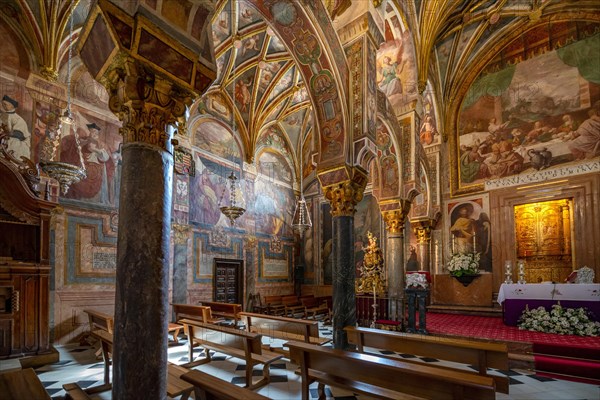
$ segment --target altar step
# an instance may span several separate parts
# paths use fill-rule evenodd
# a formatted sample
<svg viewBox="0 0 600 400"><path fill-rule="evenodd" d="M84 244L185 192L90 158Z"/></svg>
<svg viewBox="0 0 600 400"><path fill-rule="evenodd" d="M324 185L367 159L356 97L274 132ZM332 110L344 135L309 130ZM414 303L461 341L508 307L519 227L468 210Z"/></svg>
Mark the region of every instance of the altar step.
<svg viewBox="0 0 600 400"><path fill-rule="evenodd" d="M471 315L493 317L502 317L502 309L500 308L489 307L471 306L447 305L427 305L427 312L441 313L452 314Z"/></svg>

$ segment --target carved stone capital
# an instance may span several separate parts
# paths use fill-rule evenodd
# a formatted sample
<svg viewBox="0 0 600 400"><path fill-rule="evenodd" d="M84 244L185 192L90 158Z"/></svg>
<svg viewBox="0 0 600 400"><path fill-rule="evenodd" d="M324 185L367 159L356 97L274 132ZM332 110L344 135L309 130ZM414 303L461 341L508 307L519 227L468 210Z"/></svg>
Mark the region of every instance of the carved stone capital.
<svg viewBox="0 0 600 400"><path fill-rule="evenodd" d="M385 202L380 204L380 208L382 213L382 217L386 225L387 231L392 234L398 234L403 235L404 231L404 224L407 216L410 210L411 202L408 200L396 200L391 202Z"/></svg>
<svg viewBox="0 0 600 400"><path fill-rule="evenodd" d="M123 123L120 133L122 134L124 143L140 142L161 147L166 150L170 148L170 137L166 130L167 126L179 123L185 120L186 107L191 105L195 94L162 77L129 56L117 56L110 69L100 81L107 89L110 96L109 107Z"/></svg>
<svg viewBox="0 0 600 400"><path fill-rule="evenodd" d="M189 225L173 224L171 225L172 229L174 241L175 244L185 245L186 244L189 237L190 227Z"/></svg>
<svg viewBox="0 0 600 400"><path fill-rule="evenodd" d="M362 200L367 181L366 176L366 171L359 167L347 168L351 175L350 179L327 186L323 188L325 198L330 202L332 216L353 216L356 211L356 205Z"/></svg>
<svg viewBox="0 0 600 400"><path fill-rule="evenodd" d="M426 219L425 220L421 220L413 222L412 225L413 232L414 232L417 239L417 244L425 244L431 241L431 234L432 230L436 223L436 220Z"/></svg>

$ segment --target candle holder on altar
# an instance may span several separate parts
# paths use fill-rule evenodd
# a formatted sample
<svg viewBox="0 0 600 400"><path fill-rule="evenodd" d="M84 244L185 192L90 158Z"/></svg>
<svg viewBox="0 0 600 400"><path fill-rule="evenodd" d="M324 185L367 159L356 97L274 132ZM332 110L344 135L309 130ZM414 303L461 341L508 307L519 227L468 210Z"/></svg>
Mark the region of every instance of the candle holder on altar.
<svg viewBox="0 0 600 400"><path fill-rule="evenodd" d="M512 276L512 264L511 260L505 260L505 279L504 283L508 284L512 284L513 283Z"/></svg>
<svg viewBox="0 0 600 400"><path fill-rule="evenodd" d="M522 260L518 260L517 264L518 266L518 277L519 275L518 283L521 284L525 284L526 282L525 278L525 274L524 261Z"/></svg>

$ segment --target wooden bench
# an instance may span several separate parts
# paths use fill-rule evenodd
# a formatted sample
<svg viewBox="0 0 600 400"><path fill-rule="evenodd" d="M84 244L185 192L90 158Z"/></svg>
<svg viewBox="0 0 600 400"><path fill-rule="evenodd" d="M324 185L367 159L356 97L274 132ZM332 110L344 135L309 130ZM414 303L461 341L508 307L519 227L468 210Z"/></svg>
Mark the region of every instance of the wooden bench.
<svg viewBox="0 0 600 400"><path fill-rule="evenodd" d="M88 336L95 330L99 329L104 330L112 334L114 327L114 316L98 311L90 309L85 309L82 311L88 315L89 325L89 329ZM100 348L95 353L96 357L100 357L102 353L102 349Z"/></svg>
<svg viewBox="0 0 600 400"><path fill-rule="evenodd" d="M326 302L321 301L323 300L318 299L311 295L312 296L304 296L299 299L304 307L304 318L312 317L312 318L316 319L316 316L322 314L329 315L330 310Z"/></svg>
<svg viewBox="0 0 600 400"><path fill-rule="evenodd" d="M230 382L218 378L199 370L193 370L181 376L182 379L190 383L194 386L195 398L199 400L202 399L239 400L268 400L268 398L244 388L238 386Z"/></svg>
<svg viewBox="0 0 600 400"><path fill-rule="evenodd" d="M111 362L110 357L112 353L113 339L113 334L107 332L103 330L92 331L92 335L99 339L101 342L104 359L104 384L83 390L84 393L91 394L103 391L110 390L112 386L109 375ZM181 400L187 400L193 389L192 385L180 379L180 376L189 371L185 368L168 362L167 369L167 396L172 397L181 396ZM72 384L67 384L69 390L63 386L68 393L73 393L73 395L81 396L80 389L76 383ZM73 397L74 400L85 399L85 397Z"/></svg>
<svg viewBox="0 0 600 400"><path fill-rule="evenodd" d="M32 368L26 368L17 370L4 372L0 373L0 399L5 400L21 400L25 399L46 400L51 400L51 398L44 386L35 372Z"/></svg>
<svg viewBox="0 0 600 400"><path fill-rule="evenodd" d="M300 313L304 314L304 307L297 296L293 295L291 296L282 296L282 303L284 306L284 316L288 316L293 317L296 313Z"/></svg>
<svg viewBox="0 0 600 400"><path fill-rule="evenodd" d="M432 366L407 363L403 361L335 349L299 342L287 342L292 357L300 361L300 370L302 378L302 400L310 400L309 385L314 381L318 381L319 399L325 399L324 386L329 385L335 386L371 397L386 399L487 400L495 400L495 387L493 378L466 373L461 371L440 369Z"/></svg>
<svg viewBox="0 0 600 400"><path fill-rule="evenodd" d="M282 295L273 295L271 296L265 296L264 303L266 305L267 311L266 309L267 314L276 315L283 315L285 307L282 302Z"/></svg>
<svg viewBox="0 0 600 400"><path fill-rule="evenodd" d="M264 386L270 382L270 376L269 365L273 362L282 358L282 355L269 351L262 351L262 335L238 329L211 324L203 323L195 320L185 319L178 321L183 324L188 335L189 363L183 365L186 367L191 367L207 363L211 361L211 355L209 350L211 350L245 360L246 364L246 387L254 389ZM263 377L255 383L253 383L253 366L263 364ZM193 353L193 348L197 345L205 349L205 358L194 362Z"/></svg>
<svg viewBox="0 0 600 400"><path fill-rule="evenodd" d="M298 341L320 345L330 342L331 340L319 336L318 322L306 320L252 313L245 312L241 312L240 315L244 321L247 331L262 334L262 335L287 341L291 340ZM265 345L270 351L280 352L286 356L289 356L289 351L279 348L273 348L269 345Z"/></svg>
<svg viewBox="0 0 600 400"><path fill-rule="evenodd" d="M213 315L222 317L228 319L233 319L236 327L240 318L238 313L242 311L242 304L216 302L202 301L200 303L204 306L208 306L211 310Z"/></svg>
<svg viewBox="0 0 600 400"><path fill-rule="evenodd" d="M212 311L210 307L201 305L179 304L172 304L173 309L175 316L176 321L178 321L185 318L198 320L206 323L217 324L222 322L225 320L222 318L217 318L213 317Z"/></svg>
<svg viewBox="0 0 600 400"><path fill-rule="evenodd" d="M509 394L509 377L487 374L487 369L492 368L508 370L508 352L507 345L503 343L480 342L476 341L403 333L351 326L343 328L347 333L349 343L356 345L359 352L364 352L364 347L389 350L396 352L410 354L466 364L474 365L478 370L477 372L468 372L490 377L494 379L497 392ZM450 367L444 367L453 370L458 370Z"/></svg>

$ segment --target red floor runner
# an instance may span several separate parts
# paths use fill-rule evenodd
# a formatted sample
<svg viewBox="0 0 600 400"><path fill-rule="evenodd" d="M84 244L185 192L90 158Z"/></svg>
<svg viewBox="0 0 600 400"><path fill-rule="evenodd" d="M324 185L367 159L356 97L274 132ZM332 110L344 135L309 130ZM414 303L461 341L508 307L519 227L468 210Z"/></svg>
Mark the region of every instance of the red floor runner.
<svg viewBox="0 0 600 400"><path fill-rule="evenodd" d="M490 317L434 313L428 312L426 315L426 327L429 332L433 334L437 334L452 335L495 340L524 342L546 344L550 344L562 346L580 347L600 349L600 337L584 337L572 335L561 335L521 330L517 327L504 325L501 317Z"/></svg>
<svg viewBox="0 0 600 400"><path fill-rule="evenodd" d="M600 383L600 362L596 361L590 361L539 355L534 355L536 375L559 376L563 379L576 380L581 382L597 384Z"/></svg>
<svg viewBox="0 0 600 400"><path fill-rule="evenodd" d="M595 348L574 346L569 344L562 344L560 345L548 343L541 343L533 342L533 353L543 355L551 355L563 357L567 357L590 360L600 361L600 347Z"/></svg>

